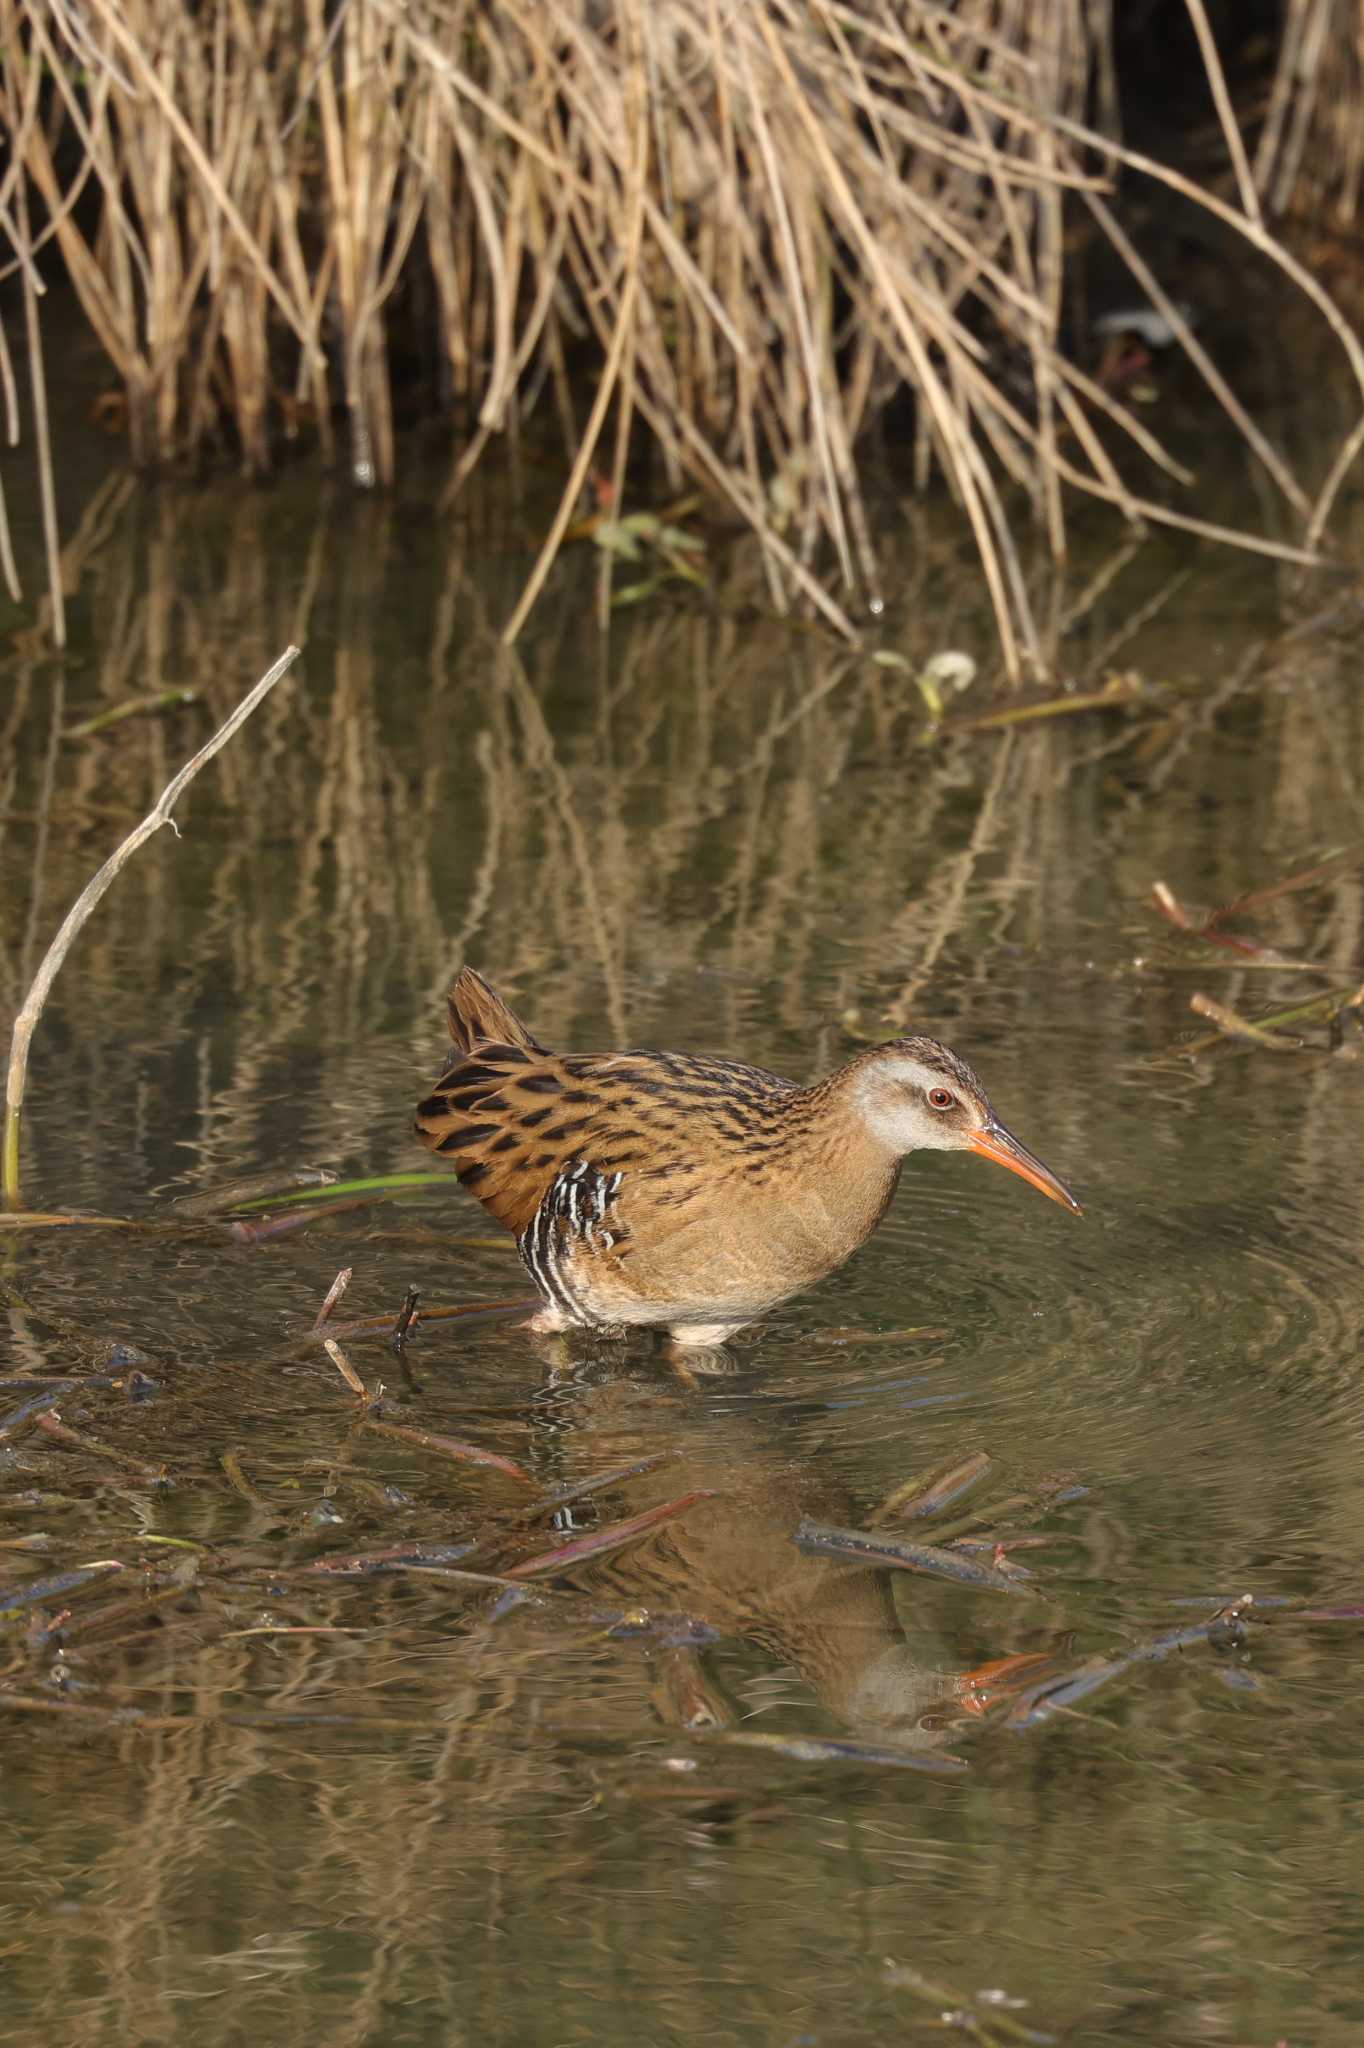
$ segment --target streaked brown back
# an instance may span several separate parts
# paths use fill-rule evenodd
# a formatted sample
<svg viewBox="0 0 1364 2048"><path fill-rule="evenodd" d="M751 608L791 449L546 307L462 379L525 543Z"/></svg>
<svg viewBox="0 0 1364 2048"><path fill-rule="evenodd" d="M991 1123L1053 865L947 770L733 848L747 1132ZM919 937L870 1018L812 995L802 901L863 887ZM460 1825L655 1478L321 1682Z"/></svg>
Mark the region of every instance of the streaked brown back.
<svg viewBox="0 0 1364 2048"><path fill-rule="evenodd" d="M533 1219L547 1190L561 1170L585 1158L602 1174L630 1173L637 1191L641 1180L651 1188L659 1231L674 1229L683 1208L711 1181L749 1161L749 1170L763 1171L773 1141L770 1121L799 1094L793 1083L755 1068L687 1055L632 1051L603 1055L559 1055L545 1051L482 978L465 968L448 998L454 1056L431 1094L417 1107L416 1132L422 1143L451 1162L459 1178L499 1223L519 1235Z"/></svg>

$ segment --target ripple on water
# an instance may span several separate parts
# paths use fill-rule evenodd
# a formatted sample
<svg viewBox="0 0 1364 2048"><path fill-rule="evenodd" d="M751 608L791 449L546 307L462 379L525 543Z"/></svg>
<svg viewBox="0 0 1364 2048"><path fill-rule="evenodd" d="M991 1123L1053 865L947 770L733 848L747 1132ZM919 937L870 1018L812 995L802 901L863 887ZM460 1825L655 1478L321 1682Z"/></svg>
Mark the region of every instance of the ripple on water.
<svg viewBox="0 0 1364 2048"><path fill-rule="evenodd" d="M909 1465L984 1445L1022 1479L1062 1466L1094 1484L1099 1515L1114 1513L1109 1557L1123 1558L1144 1521L1171 1531L1171 1589L1182 1587L1213 1556L1223 1560L1228 1584L1246 1580L1269 1594L1321 1554L1319 1519L1328 1514L1340 1559L1361 1547L1339 1528L1330 1471L1364 1452L1364 1377L1357 1372L1364 1294L1347 1220L1322 1204L1321 1190L1280 1185L1274 1199L1189 1200L1177 1171L1149 1192L1117 1148L1110 1170L1118 1184L1086 1187L1087 1216L1073 1220L997 1177L964 1185L958 1163L913 1162L881 1232L817 1302L829 1319L874 1330L920 1322L947 1327L931 1389L897 1385L916 1371L908 1349L884 1375L873 1351L808 1351L838 1443L890 1453ZM902 1412L909 1401L941 1391L950 1397L943 1414Z"/></svg>

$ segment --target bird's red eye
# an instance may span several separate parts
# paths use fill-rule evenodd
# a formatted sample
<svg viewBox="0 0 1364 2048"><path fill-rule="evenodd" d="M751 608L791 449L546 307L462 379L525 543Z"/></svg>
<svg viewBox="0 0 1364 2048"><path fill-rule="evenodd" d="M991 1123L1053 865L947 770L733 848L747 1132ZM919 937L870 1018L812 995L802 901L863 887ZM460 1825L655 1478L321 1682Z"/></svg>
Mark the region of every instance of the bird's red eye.
<svg viewBox="0 0 1364 2048"><path fill-rule="evenodd" d="M945 1088L935 1087L928 1092L928 1100L931 1106L940 1111L944 1111L956 1106L956 1099L952 1093Z"/></svg>

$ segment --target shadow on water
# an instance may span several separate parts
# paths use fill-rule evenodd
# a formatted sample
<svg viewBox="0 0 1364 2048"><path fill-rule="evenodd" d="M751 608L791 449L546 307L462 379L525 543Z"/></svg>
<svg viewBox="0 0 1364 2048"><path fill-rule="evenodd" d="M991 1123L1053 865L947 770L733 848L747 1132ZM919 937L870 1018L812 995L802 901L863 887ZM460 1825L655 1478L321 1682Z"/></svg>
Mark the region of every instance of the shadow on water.
<svg viewBox="0 0 1364 2048"><path fill-rule="evenodd" d="M1089 685L1126 666L1152 683L1129 709L925 740L917 662L988 632L961 545L915 512L882 664L768 617L747 555L717 562L713 603L621 614L607 645L592 632L592 565L570 553L522 650L495 636L525 566L523 522L490 503L433 523L419 494L384 505L322 500L298 477L265 494L101 491L70 549L77 638L65 667L16 639L0 745L0 993L15 1005L53 927L103 853L287 640L306 660L113 892L69 961L33 1051L28 1202L175 1227L6 1234L0 1444L6 1726L3 2029L110 2040L882 2043L934 2027L943 2004L999 1991L971 2011L988 2040L1027 2028L1088 2043L1345 2043L1362 2020L1354 1607L1363 1599L1359 1043L1312 1026L1296 1057L1231 1046L1189 1058L1196 990L1248 1014L1359 979L1364 869L1351 859L1238 923L1314 973L1216 950L1154 916L1152 882L1210 906L1321 860L1359 835L1361 716L1350 635L1301 633L1274 573L1154 545L1128 562L1078 568L1067 672ZM679 1375L646 1347L546 1353L505 1321L427 1321L399 1359L363 1318L521 1294L517 1263L452 1181L255 1239L171 1204L246 1175L419 1169L408 1117L440 1059L442 990L461 958L486 966L551 1043L709 1047L805 1076L913 1020L969 1053L1006 1118L1083 1194L1082 1225L964 1159L912 1164L884 1229L850 1267L735 1350L724 1373ZM802 1551L801 1521L866 1530L888 1495L985 1449L987 1480L931 1520L881 1530L1029 1571L1017 1597ZM1081 1701L1024 1723L1014 1709L1039 1677L1139 1649L1249 1593L1245 1626L1133 1667ZM309 1326L338 1266L355 1274L332 1327L387 1420L495 1452L531 1482L370 1428ZM507 1585L516 1563L697 1494L652 1533ZM71 739L72 725L174 684L197 700ZM314 1565L400 1546L403 1569L317 1572ZM643 1466L558 1508L556 1493Z"/></svg>

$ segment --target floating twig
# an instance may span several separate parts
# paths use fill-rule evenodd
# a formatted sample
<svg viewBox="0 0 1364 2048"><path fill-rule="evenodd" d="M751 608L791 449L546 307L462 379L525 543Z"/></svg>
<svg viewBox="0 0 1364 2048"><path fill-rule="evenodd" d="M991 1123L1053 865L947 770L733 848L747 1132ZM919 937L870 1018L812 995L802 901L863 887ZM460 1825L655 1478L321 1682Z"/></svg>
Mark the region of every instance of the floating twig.
<svg viewBox="0 0 1364 2048"><path fill-rule="evenodd" d="M661 1504L625 1521L610 1525L510 1567L508 1576L517 1580L557 1573L585 1560L618 1549L681 1515L701 1500L714 1497L715 1489L694 1489L675 1500Z"/></svg>
<svg viewBox="0 0 1364 2048"><path fill-rule="evenodd" d="M1189 933L1197 933L1200 927L1165 882L1158 880L1152 884L1152 899L1159 912L1179 930Z"/></svg>
<svg viewBox="0 0 1364 2048"><path fill-rule="evenodd" d="M390 1571L401 1565L420 1564L454 1565L479 1548L475 1542L427 1543L409 1541L371 1551L315 1560L306 1568L311 1574L330 1576L363 1576Z"/></svg>
<svg viewBox="0 0 1364 2048"><path fill-rule="evenodd" d="M364 1428L414 1445L452 1459L498 1471L522 1484L534 1485L533 1477L513 1460L469 1443L415 1427L390 1423L367 1416L363 1421ZM330 1351L334 1348L329 1341L326 1348Z"/></svg>
<svg viewBox="0 0 1364 2048"><path fill-rule="evenodd" d="M1190 1010L1214 1023L1221 1034L1276 1052L1296 1052L1302 1050L1301 1042L1282 1037L1244 1018L1236 1011L1201 992L1197 992L1190 998Z"/></svg>
<svg viewBox="0 0 1364 2048"><path fill-rule="evenodd" d="M417 1561L402 1561L389 1568L400 1573L436 1578L444 1581L481 1587L497 1587L504 1590L525 1591L522 1583L506 1575L454 1566L448 1566Z"/></svg>
<svg viewBox="0 0 1364 2048"><path fill-rule="evenodd" d="M124 1567L121 1561L103 1560L61 1574L0 1591L0 1617L16 1612L27 1606L53 1599L64 1598L79 1587L122 1571Z"/></svg>
<svg viewBox="0 0 1364 2048"><path fill-rule="evenodd" d="M171 1584L141 1591L128 1598L107 1602L63 1623L61 1633L64 1641L73 1641L130 1619L136 1619L163 1605L182 1599L193 1590L193 1580L181 1580Z"/></svg>
<svg viewBox="0 0 1364 2048"><path fill-rule="evenodd" d="M835 1558L869 1566L908 1569L977 1588L1017 1594L1028 1590L1020 1581L1025 1575L1018 1566L1010 1573L933 1545L913 1543L886 1535L820 1525L807 1517L801 1520L793 1538L798 1548L808 1554Z"/></svg>
<svg viewBox="0 0 1364 2048"><path fill-rule="evenodd" d="M934 729L934 736L953 737L980 731L1014 727L1043 720L1095 711L1122 709L1141 701L1147 693L1139 680L1122 677L1097 690L1070 693L1030 703L1014 703L980 713L956 717L944 721Z"/></svg>
<svg viewBox="0 0 1364 2048"><path fill-rule="evenodd" d="M556 1511L589 1496L647 1472L676 1457L676 1451L665 1450L582 1481L568 1483L544 1495L525 1511L527 1516Z"/></svg>
<svg viewBox="0 0 1364 2048"><path fill-rule="evenodd" d="M81 892L52 941L14 1022L6 1089L6 1107L0 1180L6 1205L16 1210L20 1195L20 1125L31 1041L53 984L75 940L106 891L136 851L166 823L173 824L174 805L199 772L230 739L297 659L300 649L291 645L198 752L177 772L147 816L125 839Z"/></svg>
<svg viewBox="0 0 1364 2048"><path fill-rule="evenodd" d="M474 1321L509 1315L541 1307L540 1296L503 1299L491 1302L429 1307L422 1307L422 1322L453 1320ZM333 1327L332 1335L338 1337L387 1336L392 1332L393 1320L391 1313L362 1318Z"/></svg>
<svg viewBox="0 0 1364 2048"><path fill-rule="evenodd" d="M6 1438L47 1411L59 1405L75 1387L75 1382L68 1379L42 1393L37 1394L0 1418L0 1439Z"/></svg>
<svg viewBox="0 0 1364 2048"><path fill-rule="evenodd" d="M993 1460L983 1451L974 1454L926 1483L919 1478L913 1479L891 1493L870 1518L873 1526L894 1520L924 1519L940 1513L976 1485L990 1468Z"/></svg>
<svg viewBox="0 0 1364 2048"><path fill-rule="evenodd" d="M333 1338L324 1340L324 1348L346 1384L359 1399L368 1401L369 1396L364 1383L346 1358L339 1344Z"/></svg>
<svg viewBox="0 0 1364 2048"><path fill-rule="evenodd" d="M1116 1658L1091 1658L1069 1673L1052 1677L1022 1693L1006 1717L1008 1725L1018 1728L1032 1727L1055 1712L1063 1711L1108 1683L1143 1664L1160 1661L1171 1653L1207 1641L1234 1643L1241 1635L1241 1618L1253 1604L1253 1595L1245 1595L1222 1607L1204 1621L1167 1632Z"/></svg>
<svg viewBox="0 0 1364 2048"><path fill-rule="evenodd" d="M958 1775L969 1769L966 1759L950 1755L920 1752L842 1739L722 1729L698 1739L763 1752L801 1763L840 1763L914 1769L937 1775Z"/></svg>
<svg viewBox="0 0 1364 2048"><path fill-rule="evenodd" d="M418 1290L410 1289L406 1294L395 1323L390 1339L391 1348L401 1355L408 1335L418 1316L420 1297Z"/></svg>
<svg viewBox="0 0 1364 2048"><path fill-rule="evenodd" d="M1001 2008L1002 1993L979 1993L974 1996L928 1979L916 1970L887 1960L885 1982L892 1987L909 1989L938 2009L938 2023L964 2031L990 2048L1000 2039L1025 2044L1027 2048L1052 2048L1058 2037L1023 2024ZM1017 2007L1025 2003L1022 1999L1008 2001Z"/></svg>
<svg viewBox="0 0 1364 2048"><path fill-rule="evenodd" d="M884 1331L870 1331L852 1326L838 1326L813 1332L812 1341L840 1345L870 1346L902 1342L929 1342L947 1338L952 1332L945 1326L910 1326ZM866 1041L879 1043L884 1033L870 1031L864 1034Z"/></svg>
<svg viewBox="0 0 1364 2048"><path fill-rule="evenodd" d="M968 1512L950 1523L938 1526L933 1533L938 1544L953 1547L969 1534L974 1538L985 1524L998 1531L1008 1519L1010 1531L1005 1541L1019 1541L1015 1531L1045 1517L1056 1507L1067 1505L1086 1497L1090 1489L1071 1475L1059 1475L1043 1479L1031 1492L1011 1496L979 1512ZM1001 1539L991 1536L991 1547Z"/></svg>
<svg viewBox="0 0 1364 2048"><path fill-rule="evenodd" d="M178 1214L187 1217L214 1217L253 1202L268 1205L272 1198L278 1202L299 1189L330 1190L339 1178L334 1170L322 1168L301 1168L282 1173L277 1169L245 1176L219 1186L176 1198L169 1206Z"/></svg>
<svg viewBox="0 0 1364 2048"><path fill-rule="evenodd" d="M0 1214L0 1229L16 1230L74 1227L88 1227L160 1234L176 1228L143 1220L108 1217L96 1214L10 1210Z"/></svg>
<svg viewBox="0 0 1364 2048"><path fill-rule="evenodd" d="M58 1388L82 1392L88 1388L106 1389L122 1384L122 1374L90 1374L76 1377L68 1373L43 1375L31 1374L0 1375L0 1387L17 1390L34 1391L50 1388Z"/></svg>
<svg viewBox="0 0 1364 2048"><path fill-rule="evenodd" d="M134 1471L142 1478L155 1482L165 1476L163 1469L151 1466L144 1460L104 1443L62 1422L58 1415L50 1412L37 1416L35 1426L53 1439L68 1446L114 1462Z"/></svg>
<svg viewBox="0 0 1364 2048"><path fill-rule="evenodd" d="M330 1624L322 1625L263 1624L228 1632L221 1640L232 1641L261 1636L280 1637L355 1636L370 1634L365 1627Z"/></svg>
<svg viewBox="0 0 1364 2048"><path fill-rule="evenodd" d="M1258 939L1221 930L1217 921L1232 908L1194 915L1162 880L1152 885L1152 901L1162 916L1179 930L1210 945L1234 952L1260 965L1282 970L1322 972L1318 964L1284 955Z"/></svg>
<svg viewBox="0 0 1364 2048"><path fill-rule="evenodd" d="M353 1268L347 1266L338 1272L320 1308L313 1325L314 1331L320 1331L328 1321L333 1311L345 1292L352 1277Z"/></svg>
<svg viewBox="0 0 1364 2048"><path fill-rule="evenodd" d="M1273 1032L1288 1026L1312 1023L1332 1023L1347 1010L1360 1007L1364 1000L1364 988L1352 987L1330 992L1287 1007L1257 1021L1260 1031ZM1193 1057L1229 1043L1227 1035L1219 1029L1172 1049L1185 1057Z"/></svg>
<svg viewBox="0 0 1364 2048"><path fill-rule="evenodd" d="M255 1222L235 1219L226 1226L231 1236L239 1243L251 1245L269 1242L300 1231L319 1221L368 1206L373 1197L366 1196L319 1203L307 1210L298 1210Z"/></svg>
<svg viewBox="0 0 1364 2048"><path fill-rule="evenodd" d="M1364 859L1364 847L1357 843L1338 852L1314 867L1289 876L1265 888L1240 895L1211 913L1211 921L1215 923L1223 917L1262 907L1287 895L1313 887L1350 869Z"/></svg>

